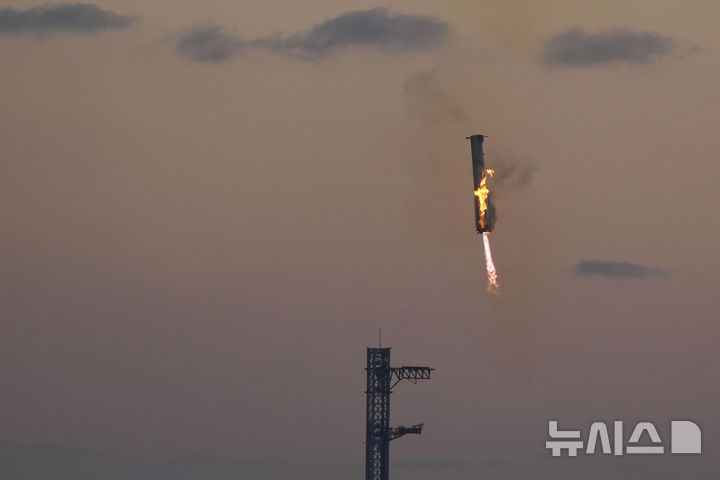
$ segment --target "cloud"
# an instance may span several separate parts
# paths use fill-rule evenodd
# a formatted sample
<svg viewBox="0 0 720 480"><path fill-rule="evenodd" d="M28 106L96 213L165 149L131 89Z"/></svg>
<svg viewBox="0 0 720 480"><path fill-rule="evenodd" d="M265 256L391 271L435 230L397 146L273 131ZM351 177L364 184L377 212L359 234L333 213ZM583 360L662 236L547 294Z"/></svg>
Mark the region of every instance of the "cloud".
<svg viewBox="0 0 720 480"><path fill-rule="evenodd" d="M588 66L621 62L636 63L647 63L671 51L674 46L674 40L670 37L651 32L634 32L627 29L619 29L593 34L589 34L580 29L572 29L548 40L545 45L542 59L544 63L557 66Z"/></svg>
<svg viewBox="0 0 720 480"><path fill-rule="evenodd" d="M429 16L390 13L384 8L374 8L376 9L347 12L321 23L306 31L296 33L286 37L275 36L259 41L258 43L285 54L308 59L318 59L349 47L371 47L382 51L403 52L428 49L436 46L445 40L449 32L448 24L437 18Z"/></svg>
<svg viewBox="0 0 720 480"><path fill-rule="evenodd" d="M95 33L100 31L126 28L138 19L138 17L122 15L102 9L94 4L47 4L24 10L19 10L9 7L0 9L0 34L38 33L42 34L66 32L81 33Z"/></svg>
<svg viewBox="0 0 720 480"><path fill-rule="evenodd" d="M276 34L249 41L244 41L219 27L202 27L191 31L180 38L176 46L179 52L191 60L224 62L248 46L267 49L285 55L307 60L319 60L348 48L371 48L384 52L399 53L426 50L437 46L444 42L450 31L449 25L443 20L431 16L391 13L385 8L347 12L316 25L308 30L297 32L290 35ZM212 51L212 55L197 55L207 50Z"/></svg>
<svg viewBox="0 0 720 480"><path fill-rule="evenodd" d="M181 54L187 58L197 61L214 62L223 62L239 52L245 45L245 43L230 33L218 26L213 25L194 29L183 36L177 43L176 47Z"/></svg>
<svg viewBox="0 0 720 480"><path fill-rule="evenodd" d="M617 278L640 278L666 276L667 272L659 269L647 267L640 265L628 262L603 261L599 260L582 260L577 263L573 269L574 273L582 276L599 275Z"/></svg>

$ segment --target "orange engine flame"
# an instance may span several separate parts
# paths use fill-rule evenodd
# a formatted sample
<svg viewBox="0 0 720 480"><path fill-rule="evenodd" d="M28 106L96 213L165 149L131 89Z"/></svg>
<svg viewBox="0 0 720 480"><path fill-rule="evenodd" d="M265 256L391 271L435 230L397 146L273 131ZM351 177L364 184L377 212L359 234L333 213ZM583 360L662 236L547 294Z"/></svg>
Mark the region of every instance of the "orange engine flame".
<svg viewBox="0 0 720 480"><path fill-rule="evenodd" d="M492 177L495 171L491 169L484 169L479 188L473 193L478 197L479 210L480 214L480 223L482 228L485 228L485 214L488 207L487 203L487 199L489 195L490 191L486 184L488 176Z"/></svg>
<svg viewBox="0 0 720 480"><path fill-rule="evenodd" d="M492 257L489 240L489 236L487 232L483 232L483 242L485 254L486 262L486 268L488 276L488 291L498 296L500 293L497 274Z"/></svg>

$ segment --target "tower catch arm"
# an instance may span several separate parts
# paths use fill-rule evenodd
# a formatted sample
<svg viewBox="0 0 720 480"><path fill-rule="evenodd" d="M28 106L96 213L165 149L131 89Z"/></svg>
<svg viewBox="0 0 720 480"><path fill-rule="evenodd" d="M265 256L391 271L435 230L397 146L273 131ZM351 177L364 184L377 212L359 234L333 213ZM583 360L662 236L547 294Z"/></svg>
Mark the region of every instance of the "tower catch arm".
<svg viewBox="0 0 720 480"><path fill-rule="evenodd" d="M403 426L395 427L390 428L389 437L390 441L395 439L403 436L407 434L422 434L423 424L418 424L413 426L407 427Z"/></svg>

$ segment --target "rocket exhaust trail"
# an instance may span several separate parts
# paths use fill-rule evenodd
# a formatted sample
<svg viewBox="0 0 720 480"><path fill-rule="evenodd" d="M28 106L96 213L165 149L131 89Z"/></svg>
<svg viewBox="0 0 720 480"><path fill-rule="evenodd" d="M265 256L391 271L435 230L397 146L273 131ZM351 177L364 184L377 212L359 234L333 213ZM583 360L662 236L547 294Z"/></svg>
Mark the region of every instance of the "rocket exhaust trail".
<svg viewBox="0 0 720 480"><path fill-rule="evenodd" d="M488 232L483 232L482 234L488 279L488 291L496 295L500 295L499 286L497 279L497 273L493 262L492 255L490 247L489 238Z"/></svg>

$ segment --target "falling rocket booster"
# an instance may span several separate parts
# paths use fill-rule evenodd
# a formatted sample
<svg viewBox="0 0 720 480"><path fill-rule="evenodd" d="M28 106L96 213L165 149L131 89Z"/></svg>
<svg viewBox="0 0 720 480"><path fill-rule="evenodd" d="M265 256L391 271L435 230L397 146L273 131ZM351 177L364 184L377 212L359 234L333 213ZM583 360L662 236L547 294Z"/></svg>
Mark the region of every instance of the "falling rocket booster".
<svg viewBox="0 0 720 480"><path fill-rule="evenodd" d="M491 202L489 194L489 190L486 184L488 176L492 176L493 171L485 168L484 154L483 149L484 135L473 135L465 138L470 139L471 149L474 186L474 198L476 225L477 233L492 232L495 221L495 209Z"/></svg>
<svg viewBox="0 0 720 480"><path fill-rule="evenodd" d="M490 192L487 182L488 177L493 175L493 170L485 168L484 155L483 149L484 135L474 135L465 138L470 139L471 147L474 187L474 197L476 225L477 232L482 234L488 280L488 291L496 295L500 295L500 288L498 282L498 275L493 261L490 247L489 234L493 229L495 218L495 209L491 202L490 196Z"/></svg>

